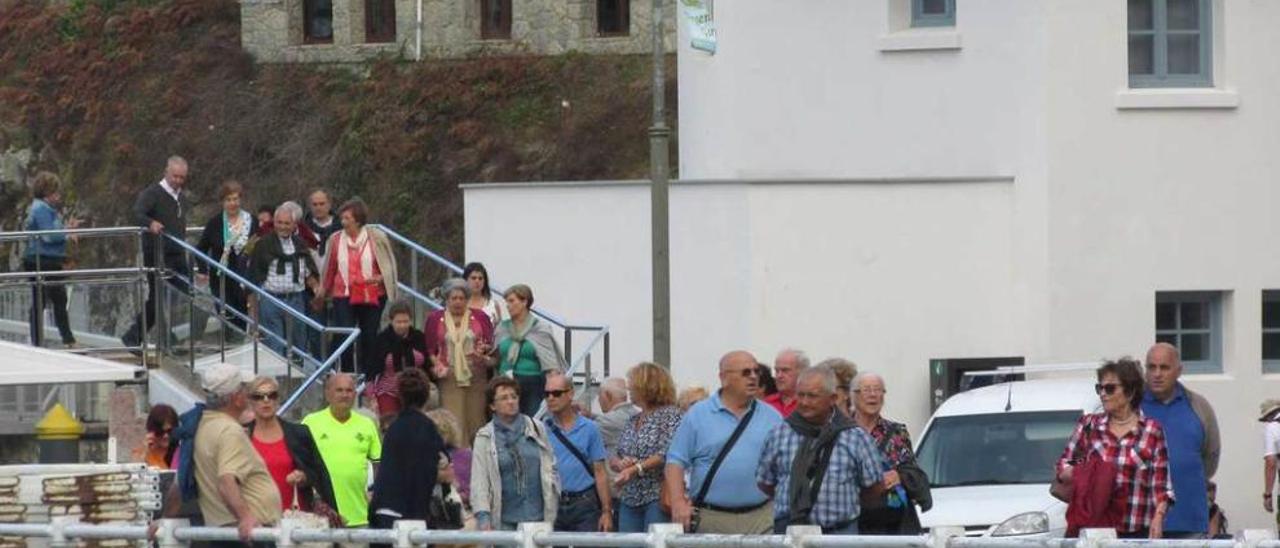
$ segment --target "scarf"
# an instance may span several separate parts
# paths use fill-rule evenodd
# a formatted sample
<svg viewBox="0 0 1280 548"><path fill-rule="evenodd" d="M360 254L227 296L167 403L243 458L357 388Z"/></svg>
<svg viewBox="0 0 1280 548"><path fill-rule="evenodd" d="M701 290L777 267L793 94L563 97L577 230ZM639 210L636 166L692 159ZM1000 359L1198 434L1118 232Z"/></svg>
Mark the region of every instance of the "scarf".
<svg viewBox="0 0 1280 548"><path fill-rule="evenodd" d="M346 294L350 297L350 277L349 250L353 248L357 250L361 275L362 279L366 281L373 275L373 265L374 257L372 247L369 241L369 232L367 228L362 228L358 237L352 240L346 231L340 232L339 249L337 250L338 272L346 290Z"/></svg>
<svg viewBox="0 0 1280 548"><path fill-rule="evenodd" d="M293 275L292 279L293 283L301 283L301 264L306 251L300 240L295 237L290 237L289 242L293 245L294 253L286 253L284 250L285 240L281 240L276 234L279 252L273 256L276 266L276 274L283 277L287 272L287 265L291 263L293 266Z"/></svg>
<svg viewBox="0 0 1280 548"><path fill-rule="evenodd" d="M526 472L523 459L519 449L520 444L525 436L525 431L522 415L516 415L509 425L502 419L495 416L495 434L502 443L503 450L510 454L513 464L512 474L516 485L517 494L524 495L524 489L526 477Z"/></svg>
<svg viewBox="0 0 1280 548"><path fill-rule="evenodd" d="M453 370L456 383L459 387L469 387L472 376L470 365L467 356L474 347L475 336L470 327L470 311L464 312L460 326L456 324L454 315L446 310L442 317L445 327L448 350L448 358L450 365Z"/></svg>
<svg viewBox="0 0 1280 548"><path fill-rule="evenodd" d="M233 226L226 212L222 212L222 221L224 247L223 252L219 260L222 265L226 266L231 254L241 254L245 247L251 234L253 222L252 216L246 211L240 209L236 217L239 222L238 226Z"/></svg>
<svg viewBox="0 0 1280 548"><path fill-rule="evenodd" d="M526 337L537 321L532 315L526 314L525 323L523 327L517 325L514 319L509 320L510 328L509 334L511 343L507 350L506 361L514 367L519 358L519 354Z"/></svg>
<svg viewBox="0 0 1280 548"><path fill-rule="evenodd" d="M819 426L810 423L794 412L786 418L786 423L803 438L792 461L788 497L790 505L789 524L810 524L810 514L820 490L836 440L841 432L854 428L856 424L848 417L843 414L833 410L831 419L825 425Z"/></svg>

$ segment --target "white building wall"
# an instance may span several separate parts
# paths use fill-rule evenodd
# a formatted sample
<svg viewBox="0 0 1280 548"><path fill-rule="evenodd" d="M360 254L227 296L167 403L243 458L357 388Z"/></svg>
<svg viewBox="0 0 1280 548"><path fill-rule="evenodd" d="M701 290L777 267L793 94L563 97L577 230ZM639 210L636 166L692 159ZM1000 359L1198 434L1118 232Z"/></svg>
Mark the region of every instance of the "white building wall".
<svg viewBox="0 0 1280 548"><path fill-rule="evenodd" d="M1280 288L1280 257L1269 253L1280 227L1269 210L1279 196L1271 180L1280 169L1280 67L1266 56L1280 48L1280 3L1215 1L1215 89L1183 92L1129 93L1126 79L1125 3L1111 0L961 0L955 31L902 30L903 0L809 0L802 9L765 0L740 0L716 5L718 51L713 57L682 46L679 54L681 182L672 191L673 369L679 382L714 384L714 361L723 351L744 346L766 362L781 345L803 346L816 359L839 354L887 376L891 391L886 412L918 432L927 415L928 359L1022 355L1030 362L1076 361L1143 353L1153 339L1155 293L1170 290L1224 290L1224 373L1185 378L1216 405L1224 437L1219 496L1235 528L1268 526L1272 519L1260 510L1258 402L1280 391L1280 376L1261 374L1260 291ZM549 309L614 325L614 364L629 364L651 355L647 189L643 186L591 184L574 186L467 187L467 255L493 264L496 280L507 270L526 276ZM516 245L496 219L520 219L527 245ZM900 51L927 43L948 43L947 49ZM1118 108L1159 104L1179 109Z"/></svg>

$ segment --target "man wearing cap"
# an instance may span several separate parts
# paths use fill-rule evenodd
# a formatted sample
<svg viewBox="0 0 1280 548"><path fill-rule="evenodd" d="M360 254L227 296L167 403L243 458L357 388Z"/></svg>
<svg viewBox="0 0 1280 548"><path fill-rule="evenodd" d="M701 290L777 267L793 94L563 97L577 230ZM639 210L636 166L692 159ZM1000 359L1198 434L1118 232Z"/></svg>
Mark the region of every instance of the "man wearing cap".
<svg viewBox="0 0 1280 548"><path fill-rule="evenodd" d="M194 463L199 505L206 524L210 526L236 526L241 542L212 542L211 546L242 546L250 541L252 530L257 527L274 525L281 519L282 502L278 490L264 462L256 451L238 419L248 407L246 385L254 376L231 364L219 364L206 369L202 375L202 387L206 393L206 405L194 438Z"/></svg>
<svg viewBox="0 0 1280 548"><path fill-rule="evenodd" d="M1263 499L1264 509L1269 513L1274 512L1273 487L1276 483L1277 461L1280 456L1280 400L1269 399L1264 401L1260 408L1261 414L1259 421L1264 423L1264 480ZM1277 514L1277 524L1280 525L1280 514Z"/></svg>
<svg viewBox="0 0 1280 548"><path fill-rule="evenodd" d="M1165 518L1163 536L1167 538L1205 538L1208 532L1209 518L1208 482L1215 475L1220 453L1220 437L1215 413L1207 399L1179 383L1182 366L1178 349L1169 343L1161 342L1151 347L1146 356L1146 388L1141 405L1142 415L1159 421L1164 428L1169 460L1169 471L1177 503L1170 508Z"/></svg>
<svg viewBox="0 0 1280 548"><path fill-rule="evenodd" d="M378 428L373 419L353 411L356 386L354 378L348 374L336 374L329 377L325 384L325 397L329 406L305 417L302 422L310 429L330 476L339 512L347 527L365 527L368 523L368 507L369 463L378 464L382 449Z"/></svg>

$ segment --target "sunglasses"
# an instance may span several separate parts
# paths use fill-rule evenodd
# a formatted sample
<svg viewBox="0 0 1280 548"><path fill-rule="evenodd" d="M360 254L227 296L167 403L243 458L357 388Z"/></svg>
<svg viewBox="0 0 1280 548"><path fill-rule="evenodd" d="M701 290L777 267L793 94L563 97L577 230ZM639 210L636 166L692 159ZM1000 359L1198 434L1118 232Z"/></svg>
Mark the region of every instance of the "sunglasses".
<svg viewBox="0 0 1280 548"><path fill-rule="evenodd" d="M1112 383L1103 384L1099 383L1100 384L1095 384L1095 392L1099 395L1113 395L1120 388L1120 384Z"/></svg>
<svg viewBox="0 0 1280 548"><path fill-rule="evenodd" d="M277 401L279 398L279 391L271 391L273 392L261 393L255 393L250 395L250 398L255 401L263 402L268 401Z"/></svg>
<svg viewBox="0 0 1280 548"><path fill-rule="evenodd" d="M560 397L572 391L568 389L563 389L561 390L546 390L545 393L547 397Z"/></svg>
<svg viewBox="0 0 1280 548"><path fill-rule="evenodd" d="M748 377L759 376L759 370L756 368L747 368L745 369L741 369L738 373L743 377Z"/></svg>

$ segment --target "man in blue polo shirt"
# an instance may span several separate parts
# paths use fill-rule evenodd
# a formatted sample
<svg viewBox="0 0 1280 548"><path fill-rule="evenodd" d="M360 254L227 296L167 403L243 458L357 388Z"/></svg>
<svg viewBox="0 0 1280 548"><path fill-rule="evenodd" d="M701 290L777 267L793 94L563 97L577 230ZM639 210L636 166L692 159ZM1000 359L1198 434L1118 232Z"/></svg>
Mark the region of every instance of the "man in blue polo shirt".
<svg viewBox="0 0 1280 548"><path fill-rule="evenodd" d="M774 408L755 400L759 392L757 362L754 356L744 351L733 351L721 358L719 366L721 389L710 397L694 405L686 414L674 435L666 456L665 482L671 495L672 520L700 533L719 534L768 534L774 528L769 496L757 487L756 473L766 441L774 427L782 424L782 417ZM714 463L735 431L745 422L745 426L712 477L708 478ZM689 489L686 493L684 480L686 469L690 472Z"/></svg>
<svg viewBox="0 0 1280 548"><path fill-rule="evenodd" d="M1143 414L1160 422L1164 429L1168 451L1170 474L1173 484L1176 503L1169 510L1164 522L1164 538L1203 538L1207 535L1209 518L1208 483L1216 471L1220 453L1220 440L1216 416L1209 402L1202 396L1188 389L1178 381L1182 370L1179 351L1169 343L1158 343L1151 347L1146 356L1146 377L1147 387L1142 404Z"/></svg>
<svg viewBox="0 0 1280 548"><path fill-rule="evenodd" d="M573 406L573 387L568 377L557 372L548 375L544 390L549 416L546 420L556 459L556 468L561 480L561 492L554 530L576 532L612 531L612 514L605 463L606 455L599 429L594 422L580 415Z"/></svg>

